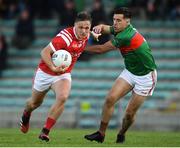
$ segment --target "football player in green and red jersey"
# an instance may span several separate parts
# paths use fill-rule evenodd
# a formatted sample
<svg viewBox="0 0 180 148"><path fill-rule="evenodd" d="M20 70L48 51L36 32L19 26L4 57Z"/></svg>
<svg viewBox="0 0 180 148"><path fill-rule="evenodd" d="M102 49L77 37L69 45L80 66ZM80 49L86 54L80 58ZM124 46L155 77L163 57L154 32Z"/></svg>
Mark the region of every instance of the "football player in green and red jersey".
<svg viewBox="0 0 180 148"><path fill-rule="evenodd" d="M105 101L103 108L101 121L100 126L98 131L94 133L89 135L85 135L85 139L92 141L94 140L98 142L103 142L105 137L105 133L109 122L114 110L114 106L116 102L126 95L128 92L132 91L132 95L130 100L127 106L123 119L121 128L117 135L116 143L123 143L125 140L125 136L126 132L135 120L135 116L137 111L146 99L147 97L152 95L157 81L156 65L150 49L147 42L141 34L132 26L130 22L131 16L131 11L127 8L123 7L115 10L113 17L113 26L106 25L102 24L94 27L93 29L94 33L94 37L98 39L99 35L107 33L114 35L114 38L102 45L97 45L88 47L84 50L94 52L101 53L113 50L119 50L124 58L125 68L116 80L114 84L108 94Z"/></svg>

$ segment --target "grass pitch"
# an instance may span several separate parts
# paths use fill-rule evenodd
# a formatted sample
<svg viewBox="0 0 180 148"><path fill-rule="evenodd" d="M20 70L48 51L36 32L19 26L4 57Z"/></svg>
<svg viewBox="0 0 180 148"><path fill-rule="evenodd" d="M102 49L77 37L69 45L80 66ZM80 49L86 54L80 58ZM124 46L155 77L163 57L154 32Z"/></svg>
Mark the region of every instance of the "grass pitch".
<svg viewBox="0 0 180 148"><path fill-rule="evenodd" d="M96 131L97 130L81 129L53 129L50 134L50 141L48 142L41 141L37 138L39 134L40 130L41 129L30 129L29 133L25 134L21 133L18 129L6 129L2 128L4 129L0 129L0 147L54 147L122 147L140 147L138 146L145 147L180 147L180 132L153 132L133 131L129 131L126 136L126 142L123 144L117 144L115 143L117 131L113 130L108 130L106 134L106 137L104 143L98 143L94 141L93 142L85 140L84 137L85 134L89 134Z"/></svg>

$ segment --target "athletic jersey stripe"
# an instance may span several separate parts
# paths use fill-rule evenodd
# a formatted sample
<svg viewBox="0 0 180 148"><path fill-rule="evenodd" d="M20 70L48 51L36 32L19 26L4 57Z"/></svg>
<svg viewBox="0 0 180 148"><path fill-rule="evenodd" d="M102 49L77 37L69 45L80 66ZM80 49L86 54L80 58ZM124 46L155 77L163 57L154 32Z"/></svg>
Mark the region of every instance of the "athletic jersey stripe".
<svg viewBox="0 0 180 148"><path fill-rule="evenodd" d="M72 42L72 38L65 32L63 31L59 32L64 35L68 38L70 42Z"/></svg>
<svg viewBox="0 0 180 148"><path fill-rule="evenodd" d="M55 52L56 50L53 45L51 41L49 44L52 50Z"/></svg>
<svg viewBox="0 0 180 148"><path fill-rule="evenodd" d="M73 32L76 38L77 40L78 38L78 37L75 31L75 27L73 27Z"/></svg>
<svg viewBox="0 0 180 148"><path fill-rule="evenodd" d="M136 32L132 38L131 41L131 46L130 44L131 48L132 48L136 49L140 47L144 41L144 38L140 33Z"/></svg>
<svg viewBox="0 0 180 148"><path fill-rule="evenodd" d="M69 33L69 35L72 39L72 35L65 29L62 31L65 31L68 35Z"/></svg>
<svg viewBox="0 0 180 148"><path fill-rule="evenodd" d="M134 51L137 49L143 44L144 40L143 36L137 32L135 32L131 38L130 41L130 45L129 46L125 46L121 47L120 48L122 54L125 54L129 52Z"/></svg>
<svg viewBox="0 0 180 148"><path fill-rule="evenodd" d="M68 47L70 44L70 42L68 38L64 35L60 33L56 36L58 36L62 37L62 38L66 43Z"/></svg>

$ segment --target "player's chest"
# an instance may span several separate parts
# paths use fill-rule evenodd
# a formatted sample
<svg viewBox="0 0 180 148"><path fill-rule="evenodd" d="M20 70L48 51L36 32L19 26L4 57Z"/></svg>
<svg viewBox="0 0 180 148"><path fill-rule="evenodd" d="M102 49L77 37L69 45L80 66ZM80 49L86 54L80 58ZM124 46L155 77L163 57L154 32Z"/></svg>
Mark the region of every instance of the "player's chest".
<svg viewBox="0 0 180 148"><path fill-rule="evenodd" d="M72 56L79 57L79 56L83 51L85 47L86 43L85 41L72 41L69 47L69 51L71 52Z"/></svg>

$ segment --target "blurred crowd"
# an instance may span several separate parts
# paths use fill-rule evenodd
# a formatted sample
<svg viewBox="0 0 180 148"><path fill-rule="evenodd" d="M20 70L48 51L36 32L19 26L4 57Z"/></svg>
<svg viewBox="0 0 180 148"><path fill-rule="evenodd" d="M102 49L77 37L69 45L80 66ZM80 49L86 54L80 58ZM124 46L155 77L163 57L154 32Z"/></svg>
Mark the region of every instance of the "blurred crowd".
<svg viewBox="0 0 180 148"><path fill-rule="evenodd" d="M51 19L55 17L59 19L59 27L64 27L73 26L76 15L79 11L85 10L89 10L92 16L92 27L98 24L103 23L110 23L112 20L112 11L117 7L124 7L122 6L130 7L134 13L133 19L134 18L148 20L180 20L180 0L95 0L91 1L85 0L35 0L37 1L31 0L0 0L0 21L7 20L11 20L16 19L15 33L11 40L11 44L18 49L25 49L29 47L32 43L36 37L35 35L34 20L35 18L42 19ZM6 54L4 50L7 50L7 45L5 36L1 34L1 28L0 31L0 57L2 56L6 58ZM91 56L91 54L86 53L81 56L81 60L88 60ZM109 36L107 35L100 38L100 44L101 44L109 40ZM97 44L96 40L90 39L90 44ZM0 71L5 68L1 65L7 65L0 62L1 63L0 67ZM109 6L110 2L112 5ZM112 6L112 8L109 7Z"/></svg>
<svg viewBox="0 0 180 148"><path fill-rule="evenodd" d="M98 9L102 9L106 10L109 6L106 4L112 3L114 8L115 7L124 6L131 7L136 13L136 17L141 17L144 19L168 19L175 20L180 18L180 4L179 0L112 0L94 0L90 2L86 2L89 0L39 0L35 1L31 0L0 0L0 18L3 19L10 19L17 18L20 13L25 9L28 9L32 18L36 17L42 19L49 19L53 17L55 13L61 20L61 24L63 25L67 22L71 24L74 21L67 18L71 15L73 19L75 15L78 11L80 11L89 8L93 11L93 10L97 8L97 4L94 3L100 3L101 7L98 8ZM93 4L91 5L86 5L88 4ZM108 15L107 13L107 17L109 18ZM113 7L112 10L114 9Z"/></svg>
<svg viewBox="0 0 180 148"><path fill-rule="evenodd" d="M134 9L135 14L137 13L140 18L142 18L150 20L179 20L180 18L180 1L178 0L131 0L129 4L130 8L131 7L133 11Z"/></svg>
<svg viewBox="0 0 180 148"><path fill-rule="evenodd" d="M0 60L1 58L0 67L0 78L2 74L2 71L6 69L7 65L7 58L8 54L7 50L8 46L7 48L7 43L6 39L4 35L0 35Z"/></svg>

